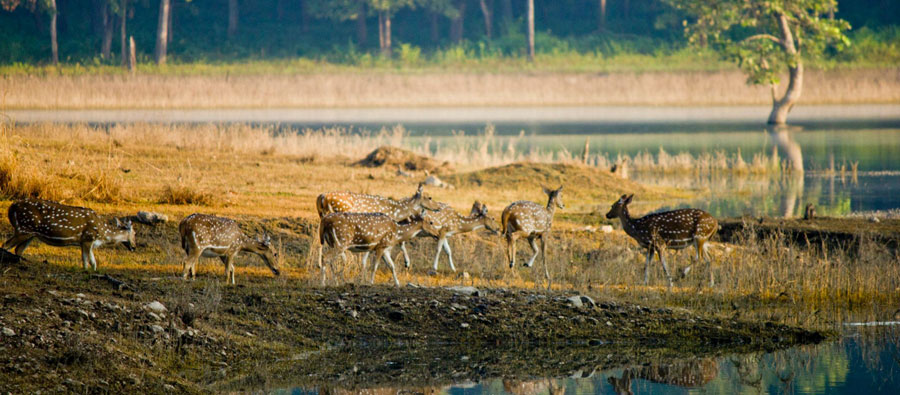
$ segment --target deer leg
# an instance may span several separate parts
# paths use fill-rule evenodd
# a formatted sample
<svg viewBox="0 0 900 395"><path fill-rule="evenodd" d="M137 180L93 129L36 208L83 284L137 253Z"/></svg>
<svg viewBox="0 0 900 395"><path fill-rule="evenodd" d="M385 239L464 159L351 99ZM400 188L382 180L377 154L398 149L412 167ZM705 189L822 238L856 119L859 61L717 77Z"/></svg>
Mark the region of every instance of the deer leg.
<svg viewBox="0 0 900 395"><path fill-rule="evenodd" d="M656 250L664 270L668 283L668 288L671 289L673 284L672 282L672 278L665 259L664 252L662 248L657 248Z"/></svg>
<svg viewBox="0 0 900 395"><path fill-rule="evenodd" d="M550 277L547 265L546 258L546 250L545 235L540 235L541 245L541 251L543 266L544 267L545 277L548 282L548 288L547 286L548 291L551 289L552 281Z"/></svg>
<svg viewBox="0 0 900 395"><path fill-rule="evenodd" d="M15 247L15 254L21 256L24 252L25 250L31 243L35 238L31 237L26 239Z"/></svg>
<svg viewBox="0 0 900 395"><path fill-rule="evenodd" d="M95 272L97 269L97 264L95 256L93 251L94 247L92 243L91 246L89 250L89 255L92 267L92 268Z"/></svg>
<svg viewBox="0 0 900 395"><path fill-rule="evenodd" d="M394 283L396 287L399 287L400 285L399 281L396 274L395 265L393 261L389 252L388 253L383 255L387 264L390 268Z"/></svg>
<svg viewBox="0 0 900 395"><path fill-rule="evenodd" d="M707 248L708 246L705 240L701 241L698 241L698 262L700 262L699 258L701 255L705 257L707 262L707 266L709 274L709 279L710 287L714 287L715 284L714 279L714 275L712 269L712 261Z"/></svg>
<svg viewBox="0 0 900 395"><path fill-rule="evenodd" d="M9 250L11 251L14 247L16 250L16 254L21 256L21 253L27 246L26 242L30 242L33 236L26 234L16 234L6 241L3 245L3 249ZM25 243L25 247L21 246Z"/></svg>
<svg viewBox="0 0 900 395"><path fill-rule="evenodd" d="M647 257L645 265L645 271L644 284L645 286L649 284L649 279L650 267L654 251L654 247L653 246L649 246L648 248Z"/></svg>
<svg viewBox="0 0 900 395"><path fill-rule="evenodd" d="M400 245L400 248L403 254L405 266L407 269L410 268L411 261L410 260L408 252L406 248L406 242L402 242Z"/></svg>
<svg viewBox="0 0 900 395"><path fill-rule="evenodd" d="M83 269L87 271L90 263L90 254L92 246L92 242L81 242L82 255Z"/></svg>
<svg viewBox="0 0 900 395"><path fill-rule="evenodd" d="M186 255L183 261L183 279L188 279L189 275L192 280L195 275L195 267L199 259L201 252L194 250L186 250Z"/></svg>
<svg viewBox="0 0 900 395"><path fill-rule="evenodd" d="M506 234L507 248L507 256L509 263L509 267L512 268L515 266L515 258L516 252L515 250L516 236L511 232Z"/></svg>
<svg viewBox="0 0 900 395"><path fill-rule="evenodd" d="M540 251L537 247L537 246L534 235L528 238L528 240L533 253L532 257L529 260L524 266L527 267L532 267L533 264Z"/></svg>
<svg viewBox="0 0 900 395"><path fill-rule="evenodd" d="M375 259L373 263L373 273L371 279L371 284L374 284L377 273L377 269L380 262L383 258L386 262L385 254L389 257L390 253L390 250L376 250Z"/></svg>
<svg viewBox="0 0 900 395"><path fill-rule="evenodd" d="M220 257L225 265L226 283L230 282L233 286L235 283L235 268L233 263L234 259L236 252L235 253Z"/></svg>
<svg viewBox="0 0 900 395"><path fill-rule="evenodd" d="M453 262L452 257L452 253L451 248L450 248L448 239L445 238L443 244L446 251L448 255L448 259L449 265L452 271L455 272L457 271Z"/></svg>
<svg viewBox="0 0 900 395"><path fill-rule="evenodd" d="M437 245L437 251L433 264L433 270L436 271L438 270L439 261L441 254L443 250L443 244L445 240L445 239L442 238L438 240Z"/></svg>

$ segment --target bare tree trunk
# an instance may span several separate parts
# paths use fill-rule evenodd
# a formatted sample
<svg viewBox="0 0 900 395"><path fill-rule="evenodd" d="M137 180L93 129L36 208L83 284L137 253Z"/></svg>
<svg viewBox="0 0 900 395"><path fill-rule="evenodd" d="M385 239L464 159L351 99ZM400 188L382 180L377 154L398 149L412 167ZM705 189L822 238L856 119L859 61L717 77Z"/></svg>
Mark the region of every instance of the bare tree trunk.
<svg viewBox="0 0 900 395"><path fill-rule="evenodd" d="M238 0L228 0L228 15L227 36L232 39L237 33L239 17Z"/></svg>
<svg viewBox="0 0 900 395"><path fill-rule="evenodd" d="M111 55L111 49L114 26L114 19L110 12L109 4L104 4L101 17L103 25L103 35L101 43L101 59L109 59Z"/></svg>
<svg viewBox="0 0 900 395"><path fill-rule="evenodd" d="M168 27L170 7L170 0L160 0L160 8L158 22L157 37L155 51L155 60L157 65L165 64L167 52L168 34Z"/></svg>
<svg viewBox="0 0 900 395"><path fill-rule="evenodd" d="M781 99L777 99L773 87L773 107L768 120L768 124L781 125L786 123L787 116L793 106L799 99L802 91L803 73L804 70L801 57L796 48L794 43L794 39L786 16L780 13L777 17L782 37L781 44L790 59L794 61L794 65L789 66L789 81L787 89Z"/></svg>
<svg viewBox="0 0 900 395"><path fill-rule="evenodd" d="M438 43L440 39L439 26L439 20L437 12L430 12L430 34L432 43Z"/></svg>
<svg viewBox="0 0 900 395"><path fill-rule="evenodd" d="M479 2L482 13L484 17L486 37L490 40L492 37L492 13L486 1L487 0L480 0Z"/></svg>
<svg viewBox="0 0 900 395"><path fill-rule="evenodd" d="M50 0L49 3L50 12L51 16L50 21L50 29L51 43L52 61L53 65L58 65L59 61L58 47L57 32L57 17L58 13L56 5L56 0Z"/></svg>
<svg viewBox="0 0 900 395"><path fill-rule="evenodd" d="M173 26L176 0L171 0L168 15L167 30L167 44L171 44L173 39Z"/></svg>
<svg viewBox="0 0 900 395"><path fill-rule="evenodd" d="M389 57L392 55L391 38L391 15L386 11L380 11L378 15L379 17L379 37L380 49L382 56Z"/></svg>
<svg viewBox="0 0 900 395"><path fill-rule="evenodd" d="M598 31L602 31L606 29L606 24L607 0L598 0L597 28Z"/></svg>
<svg viewBox="0 0 900 395"><path fill-rule="evenodd" d="M121 66L127 66L127 51L128 53L127 47L126 34L127 10L128 0L121 0L120 7L120 40L120 44Z"/></svg>
<svg viewBox="0 0 900 395"><path fill-rule="evenodd" d="M455 18L451 19L451 27L450 31L451 41L455 43L460 43L462 40L464 28L464 18L466 6L466 0L457 0L455 5L458 11L458 15Z"/></svg>
<svg viewBox="0 0 900 395"><path fill-rule="evenodd" d="M359 13L356 20L356 26L357 44L360 46L365 46L368 40L367 24L365 10L365 6L361 4Z"/></svg>
<svg viewBox="0 0 900 395"><path fill-rule="evenodd" d="M132 75L136 70L136 47L135 42L132 35L129 38L129 47L128 68Z"/></svg>
<svg viewBox="0 0 900 395"><path fill-rule="evenodd" d="M527 0L527 24L528 46L527 51L528 61L533 63L535 58L534 37L534 0Z"/></svg>

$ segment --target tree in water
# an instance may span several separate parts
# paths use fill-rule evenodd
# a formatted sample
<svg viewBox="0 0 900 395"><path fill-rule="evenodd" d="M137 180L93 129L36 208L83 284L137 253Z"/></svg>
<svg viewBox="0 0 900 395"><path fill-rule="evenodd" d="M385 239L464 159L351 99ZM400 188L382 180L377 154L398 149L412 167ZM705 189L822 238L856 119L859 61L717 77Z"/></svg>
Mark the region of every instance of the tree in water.
<svg viewBox="0 0 900 395"><path fill-rule="evenodd" d="M688 16L684 21L685 33L692 45L712 47L723 59L737 63L748 77L748 84L770 85L772 94L772 109L767 123L778 125L786 123L787 115L800 97L803 83L803 59L820 56L828 46L840 51L850 43L844 32L851 28L845 20L827 18L828 13L837 8L837 0L783 0L761 1L731 0L665 0ZM789 77L787 87L780 98L777 89L782 72L786 69Z"/></svg>

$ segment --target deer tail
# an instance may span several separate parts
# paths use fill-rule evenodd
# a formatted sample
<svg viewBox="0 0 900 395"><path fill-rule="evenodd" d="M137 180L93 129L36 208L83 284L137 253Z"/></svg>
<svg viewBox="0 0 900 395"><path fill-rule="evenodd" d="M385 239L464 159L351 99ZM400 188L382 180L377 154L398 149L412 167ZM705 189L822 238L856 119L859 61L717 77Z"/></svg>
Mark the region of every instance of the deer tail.
<svg viewBox="0 0 900 395"><path fill-rule="evenodd" d="M326 195L324 194L319 194L316 200L316 206L318 214L320 218L324 217L328 212L326 204Z"/></svg>
<svg viewBox="0 0 900 395"><path fill-rule="evenodd" d="M501 215L501 235L505 235L508 227L508 223L510 214L510 210L504 210Z"/></svg>

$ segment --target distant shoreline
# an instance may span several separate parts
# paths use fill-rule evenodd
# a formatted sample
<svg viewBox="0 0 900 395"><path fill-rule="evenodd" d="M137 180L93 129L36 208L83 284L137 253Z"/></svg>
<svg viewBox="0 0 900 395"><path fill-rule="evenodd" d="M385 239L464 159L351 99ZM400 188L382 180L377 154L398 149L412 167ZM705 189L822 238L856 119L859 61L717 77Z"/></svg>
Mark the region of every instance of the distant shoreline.
<svg viewBox="0 0 900 395"><path fill-rule="evenodd" d="M769 106L772 94L767 87L748 86L742 73L734 71L625 72L609 73L583 72L530 72L476 73L454 72L415 74L397 72L234 75L161 75L157 74L117 75L7 75L0 79L0 111L35 109L268 109L287 108L319 111L323 109L410 108L422 109L464 107L558 107L647 106L691 107L700 106ZM807 71L800 106L819 104L900 104L900 68Z"/></svg>

